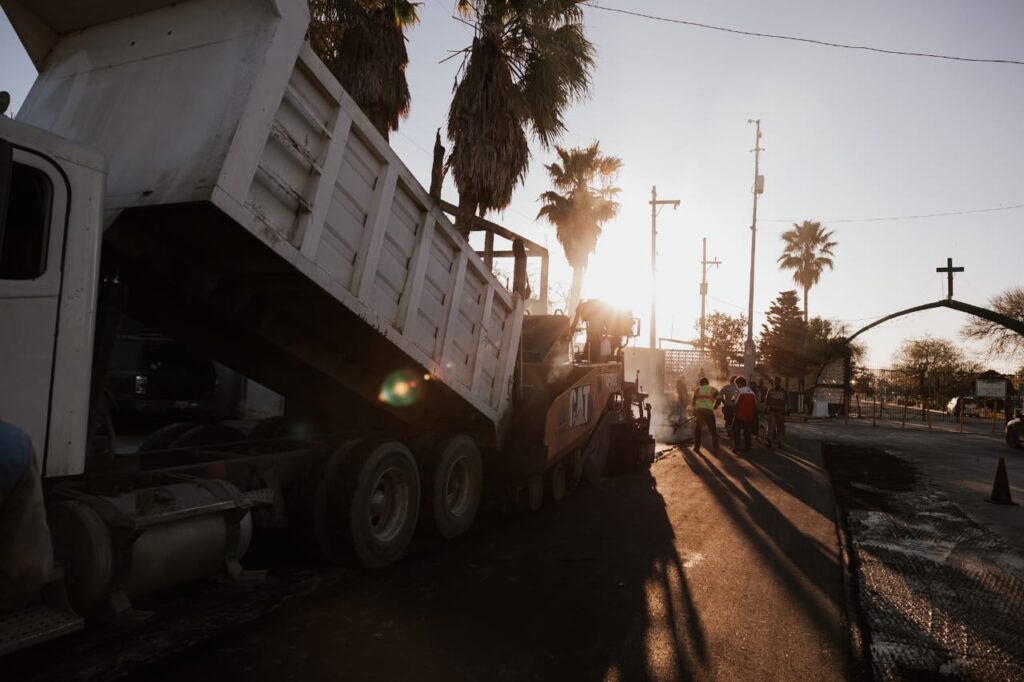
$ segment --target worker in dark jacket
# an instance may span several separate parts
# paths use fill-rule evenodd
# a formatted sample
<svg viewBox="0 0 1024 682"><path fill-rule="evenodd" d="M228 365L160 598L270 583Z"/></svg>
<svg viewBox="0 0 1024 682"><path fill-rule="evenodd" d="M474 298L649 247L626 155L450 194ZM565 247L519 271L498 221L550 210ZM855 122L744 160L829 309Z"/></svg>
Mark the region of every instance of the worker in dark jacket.
<svg viewBox="0 0 1024 682"><path fill-rule="evenodd" d="M0 420L0 611L19 608L32 600L49 577L52 569L53 558L39 473L30 439L23 431Z"/></svg>

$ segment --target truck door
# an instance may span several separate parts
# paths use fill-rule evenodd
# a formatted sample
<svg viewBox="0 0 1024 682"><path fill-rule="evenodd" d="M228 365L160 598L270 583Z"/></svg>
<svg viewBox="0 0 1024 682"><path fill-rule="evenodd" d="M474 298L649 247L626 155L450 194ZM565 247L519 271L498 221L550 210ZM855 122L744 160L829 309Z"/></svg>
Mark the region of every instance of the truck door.
<svg viewBox="0 0 1024 682"><path fill-rule="evenodd" d="M0 155L7 151L11 160L5 219L0 225L0 418L25 430L31 437L41 468L47 447L50 418L50 395L52 383L63 265L63 248L66 225L69 188L64 176L52 160L37 152L0 141Z"/></svg>

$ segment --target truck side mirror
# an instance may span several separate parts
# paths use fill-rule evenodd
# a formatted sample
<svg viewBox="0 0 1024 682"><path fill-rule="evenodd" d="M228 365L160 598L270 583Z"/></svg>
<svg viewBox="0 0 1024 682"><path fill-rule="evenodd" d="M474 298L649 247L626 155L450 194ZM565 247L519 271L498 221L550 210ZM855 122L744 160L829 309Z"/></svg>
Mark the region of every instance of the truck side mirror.
<svg viewBox="0 0 1024 682"><path fill-rule="evenodd" d="M5 230L5 223L8 211L11 178L13 170L13 148L10 142L0 138L0 252L2 252Z"/></svg>

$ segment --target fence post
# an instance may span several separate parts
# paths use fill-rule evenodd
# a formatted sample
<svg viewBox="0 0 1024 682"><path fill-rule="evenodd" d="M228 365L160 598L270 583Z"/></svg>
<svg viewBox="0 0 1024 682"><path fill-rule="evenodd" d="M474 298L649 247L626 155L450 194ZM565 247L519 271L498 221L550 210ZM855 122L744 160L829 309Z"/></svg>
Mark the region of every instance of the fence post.
<svg viewBox="0 0 1024 682"><path fill-rule="evenodd" d="M857 409L858 415L858 419L862 419L861 403L859 393L856 396Z"/></svg>
<svg viewBox="0 0 1024 682"><path fill-rule="evenodd" d="M960 408L960 417L959 432L962 433L964 432L964 426L966 419L966 407L961 397Z"/></svg>
<svg viewBox="0 0 1024 682"><path fill-rule="evenodd" d="M932 430L932 412L930 408L931 407L927 405L927 402L925 403L926 407L927 415L928 428Z"/></svg>
<svg viewBox="0 0 1024 682"><path fill-rule="evenodd" d="M905 428L906 424L908 407L907 405L908 399L905 395L903 407L902 422L901 428Z"/></svg>
<svg viewBox="0 0 1024 682"><path fill-rule="evenodd" d="M873 396L872 405L872 425L877 427L877 414L880 403L880 398L877 394Z"/></svg>
<svg viewBox="0 0 1024 682"><path fill-rule="evenodd" d="M849 421L849 416L850 408L849 404L850 394L844 391L844 425L848 425Z"/></svg>

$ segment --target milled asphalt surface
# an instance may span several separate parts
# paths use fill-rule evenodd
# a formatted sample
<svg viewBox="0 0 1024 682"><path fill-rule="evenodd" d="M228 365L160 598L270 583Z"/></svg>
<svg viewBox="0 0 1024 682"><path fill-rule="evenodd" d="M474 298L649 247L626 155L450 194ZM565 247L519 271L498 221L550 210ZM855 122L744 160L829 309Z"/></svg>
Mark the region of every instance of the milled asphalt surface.
<svg viewBox="0 0 1024 682"><path fill-rule="evenodd" d="M851 419L848 425L840 421L812 421L805 424L791 423L787 427L796 442L803 440L813 445L822 440L881 448L912 463L920 472L924 483L945 495L971 518L1000 536L1004 542L1024 554L1024 506L1009 507L994 505L984 500L991 495L999 458L1004 458L1013 499L1024 504L1024 451L1010 448L999 433L959 433L953 428L933 431L915 424L901 429L899 423L891 422L886 425L872 426L870 419Z"/></svg>
<svg viewBox="0 0 1024 682"><path fill-rule="evenodd" d="M718 455L679 448L666 452L647 475L612 478L530 516L487 521L467 537L447 547L420 549L395 568L379 573L365 573L287 606L245 631L164 661L144 679L316 680L321 679L396 680L837 680L851 677L847 628L832 495L818 456L760 450L739 458L724 446Z"/></svg>
<svg viewBox="0 0 1024 682"><path fill-rule="evenodd" d="M960 435L887 430L859 425L816 424L791 428L796 440L811 433L824 438L820 446L846 522L867 649L875 680L950 679L954 680L1024 680L1024 555L1006 540L1021 541L1022 516L1020 506L996 506L982 500L992 488L980 479L1008 449L1001 441ZM805 448L815 441L802 441Z"/></svg>
<svg viewBox="0 0 1024 682"><path fill-rule="evenodd" d="M1024 513L1020 507L997 507L986 502L998 457L1005 456L1014 498L1024 502L1024 456L992 436L882 427L856 420L789 424L790 445L778 452L760 448L738 457L724 440L719 454L667 447L648 475L610 478L536 514L509 518L488 514L469 536L446 546L420 541L404 562L384 572L303 570L276 574L273 590L236 590L223 597L207 590L194 598L216 617L185 616L192 599L185 591L158 627L125 634L120 649L108 645L115 633L35 651L21 660L14 679L112 679L130 672L140 679L356 680L734 680L859 679L864 666L872 666L877 679L1011 679L1023 669L1024 609ZM822 441L853 449L853 463L867 479L836 483L848 524L854 580L844 582L835 520L836 500L822 461ZM857 586L858 607L848 623L844 586ZM861 635L869 661L861 660L850 633ZM893 453L864 458L871 447Z"/></svg>

